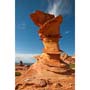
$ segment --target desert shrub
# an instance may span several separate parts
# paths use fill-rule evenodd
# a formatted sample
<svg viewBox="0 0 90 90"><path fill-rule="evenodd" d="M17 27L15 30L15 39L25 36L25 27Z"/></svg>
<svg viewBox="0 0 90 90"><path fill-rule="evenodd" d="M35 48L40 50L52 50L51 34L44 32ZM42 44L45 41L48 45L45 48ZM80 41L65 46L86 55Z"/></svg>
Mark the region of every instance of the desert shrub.
<svg viewBox="0 0 90 90"><path fill-rule="evenodd" d="M19 72L15 72L15 76L21 76L21 73Z"/></svg>
<svg viewBox="0 0 90 90"><path fill-rule="evenodd" d="M74 68L73 69L75 68L75 64L70 64L70 68Z"/></svg>

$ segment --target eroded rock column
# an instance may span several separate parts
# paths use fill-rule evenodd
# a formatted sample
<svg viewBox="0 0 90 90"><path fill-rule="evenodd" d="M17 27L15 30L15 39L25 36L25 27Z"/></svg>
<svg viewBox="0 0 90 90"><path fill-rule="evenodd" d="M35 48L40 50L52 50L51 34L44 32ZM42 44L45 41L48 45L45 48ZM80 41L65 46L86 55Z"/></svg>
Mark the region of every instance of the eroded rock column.
<svg viewBox="0 0 90 90"><path fill-rule="evenodd" d="M30 15L31 18L36 25L40 27L40 29L38 31L39 36L44 46L43 52L40 56L35 59L37 59L45 65L52 66L53 68L53 70L52 69L51 67L48 67L49 71L52 71L60 73L63 73L67 71L68 65L61 60L60 59L60 54L61 52L59 48L59 39L61 38L60 31L60 25L62 22L62 17L61 15L56 17L53 15L44 13L40 11L36 11L36 12Z"/></svg>
<svg viewBox="0 0 90 90"><path fill-rule="evenodd" d="M66 63L60 59L61 49L60 51L59 45L59 41L61 37L60 32L60 25L62 22L62 16L58 16L56 17L53 15L45 13L40 11L36 11L36 12L31 14L30 16L34 23L38 26L39 26L40 29L38 30L38 34L44 46L43 50L41 54L41 55L35 57L37 60L37 62L36 62L29 68L25 74L21 76L17 81L16 79L16 90L74 90L73 84L69 89L65 89L66 85L69 86L70 82L67 81L71 81L72 82L74 80L73 77L70 76L70 69L67 63Z"/></svg>

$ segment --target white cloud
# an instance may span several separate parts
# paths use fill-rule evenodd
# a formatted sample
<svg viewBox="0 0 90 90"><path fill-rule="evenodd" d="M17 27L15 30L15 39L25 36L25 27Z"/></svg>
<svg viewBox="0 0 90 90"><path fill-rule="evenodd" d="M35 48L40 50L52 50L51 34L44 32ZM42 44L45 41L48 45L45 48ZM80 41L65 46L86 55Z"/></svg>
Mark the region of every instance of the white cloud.
<svg viewBox="0 0 90 90"><path fill-rule="evenodd" d="M27 23L23 22L16 25L17 28L22 30L26 29L26 24Z"/></svg>
<svg viewBox="0 0 90 90"><path fill-rule="evenodd" d="M56 16L57 16L59 12L61 12L60 10L58 13L58 11L60 4L61 4L61 0L60 1L60 2L53 2L53 4L50 3L48 9L48 13L53 14Z"/></svg>
<svg viewBox="0 0 90 90"><path fill-rule="evenodd" d="M71 31L66 31L65 34L69 34L70 32Z"/></svg>
<svg viewBox="0 0 90 90"><path fill-rule="evenodd" d="M56 16L63 14L66 15L64 14L69 14L70 12L70 0L48 0L49 5L47 11L49 12L47 13L54 14Z"/></svg>

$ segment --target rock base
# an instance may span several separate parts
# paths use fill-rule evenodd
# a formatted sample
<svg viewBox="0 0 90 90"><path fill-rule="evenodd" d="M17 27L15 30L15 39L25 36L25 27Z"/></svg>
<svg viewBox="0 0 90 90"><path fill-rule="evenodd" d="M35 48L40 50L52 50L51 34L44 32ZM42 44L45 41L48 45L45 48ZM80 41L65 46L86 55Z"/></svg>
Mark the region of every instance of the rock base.
<svg viewBox="0 0 90 90"><path fill-rule="evenodd" d="M37 57L38 61L29 68L27 72L26 70L26 73L19 77L16 81L16 89L14 90L74 90L74 71L69 68L68 64L65 63L60 60L51 60L47 58L46 59L42 57L44 55L39 56ZM46 60L43 60L44 59Z"/></svg>

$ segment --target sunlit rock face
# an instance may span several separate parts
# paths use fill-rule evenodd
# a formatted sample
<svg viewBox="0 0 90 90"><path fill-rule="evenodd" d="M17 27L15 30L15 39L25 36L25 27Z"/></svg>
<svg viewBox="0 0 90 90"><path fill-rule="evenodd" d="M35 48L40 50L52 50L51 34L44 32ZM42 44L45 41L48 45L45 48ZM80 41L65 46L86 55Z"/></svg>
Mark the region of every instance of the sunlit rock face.
<svg viewBox="0 0 90 90"><path fill-rule="evenodd" d="M31 14L31 17L35 24L40 27L40 30L38 30L38 34L39 34L41 40L42 40L44 47L43 52L48 53L59 53L60 52L59 48L59 44L58 43L60 37L61 39L60 32L60 25L62 21L62 16L55 17L54 15L47 14L40 11L36 11L35 13Z"/></svg>
<svg viewBox="0 0 90 90"><path fill-rule="evenodd" d="M33 13L30 16L32 20L40 29L38 30L38 34L44 46L43 53L42 51L41 55L35 57L37 60L37 62L32 65L17 81L16 79L16 90L74 90L74 77L72 76L74 72L70 69L68 64L63 61L65 60L60 59L60 57L62 50L60 50L59 45L59 39L61 38L60 31L60 25L62 22L62 16L58 16L56 17L53 15L45 13L41 11L37 11Z"/></svg>
<svg viewBox="0 0 90 90"><path fill-rule="evenodd" d="M38 31L39 36L44 46L43 53L40 55L39 60L40 61L45 64L52 66L58 65L56 66L63 67L64 69L68 66L64 63L62 62L60 62L60 56L59 41L60 37L61 39L60 30L60 25L62 22L62 17L61 15L56 17L54 15L48 14L45 13L40 11L36 11L36 12L30 15L31 18L36 25L40 27L40 29ZM60 69L59 72L62 71L66 71L62 69L62 70L59 68Z"/></svg>

